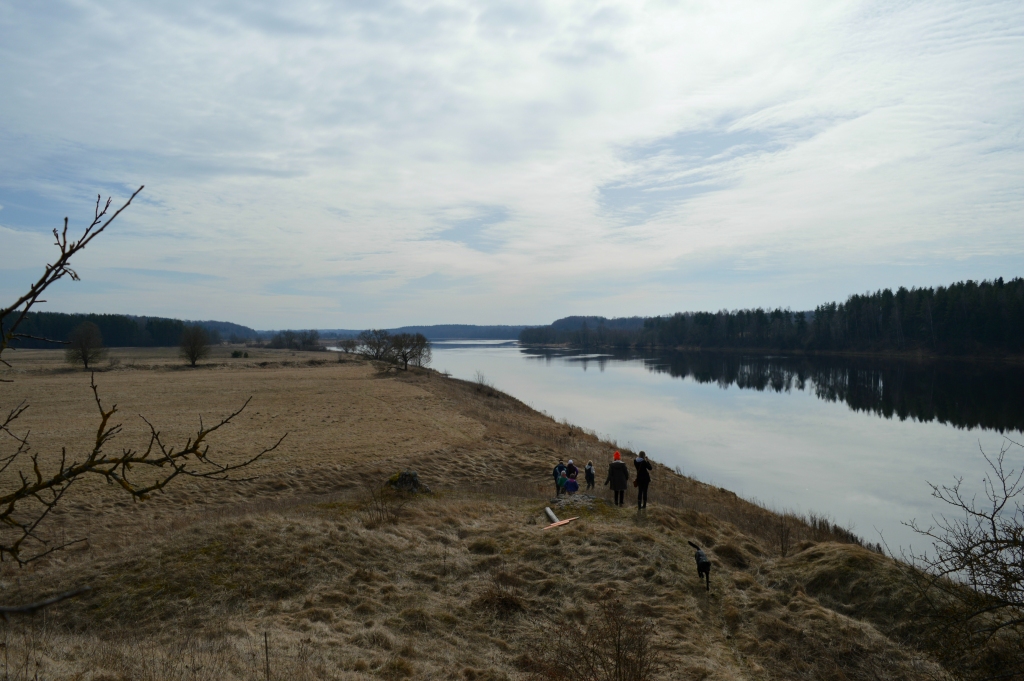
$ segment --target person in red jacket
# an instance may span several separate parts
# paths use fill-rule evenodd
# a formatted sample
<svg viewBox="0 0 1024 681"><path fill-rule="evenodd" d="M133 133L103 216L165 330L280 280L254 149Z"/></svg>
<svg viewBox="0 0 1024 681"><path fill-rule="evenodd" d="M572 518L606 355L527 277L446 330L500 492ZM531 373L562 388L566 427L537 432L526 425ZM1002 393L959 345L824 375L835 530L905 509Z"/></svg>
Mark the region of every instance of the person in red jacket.
<svg viewBox="0 0 1024 681"><path fill-rule="evenodd" d="M609 485L614 495L614 502L616 506L624 506L624 495L629 478L629 472L627 466L621 460L621 456L620 452L616 451L613 456L613 460L609 466L605 485Z"/></svg>

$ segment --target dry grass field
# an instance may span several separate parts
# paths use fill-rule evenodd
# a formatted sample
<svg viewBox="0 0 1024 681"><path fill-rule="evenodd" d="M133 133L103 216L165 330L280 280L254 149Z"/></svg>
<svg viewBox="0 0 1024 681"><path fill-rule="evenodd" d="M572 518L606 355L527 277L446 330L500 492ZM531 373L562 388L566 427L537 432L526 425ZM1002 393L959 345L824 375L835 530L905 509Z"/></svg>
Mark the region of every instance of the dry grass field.
<svg viewBox="0 0 1024 681"><path fill-rule="evenodd" d="M105 405L117 404L124 430L116 446L142 446L148 433L140 413L172 440L181 441L203 420L217 420L253 398L243 415L212 439L212 454L237 461L287 435L281 447L252 466L250 482L177 481L148 501L136 503L98 479L76 484L48 524L55 537L88 537L88 542L20 569L6 564L0 574L6 603L19 603L83 584L93 587L88 595L1 625L0 677L14 679L265 679L271 679L440 678L473 681L532 678L570 624L591 621L599 604L619 600L632 616L651 618L658 679L919 679L942 677L942 671L909 643L901 613L900 573L889 559L852 542L852 536L820 519L782 518L729 493L656 466L649 510L616 509L603 496L557 512L581 518L565 527L545 531L551 469L558 457L596 460L601 478L611 447L576 427L560 424L499 392L425 371L379 373L371 363L332 354L249 349L250 358L232 359L229 348L219 348L199 368L187 369L171 350L115 349L95 376ZM5 410L24 400L31 405L18 425L28 431L43 466L64 446L72 452L89 447L98 420L86 373L66 367L59 351L15 351L0 392ZM380 522L368 511L368 491L406 468L416 470L433 492L408 500L394 522ZM699 584L688 539L707 546L714 563L710 594Z"/></svg>

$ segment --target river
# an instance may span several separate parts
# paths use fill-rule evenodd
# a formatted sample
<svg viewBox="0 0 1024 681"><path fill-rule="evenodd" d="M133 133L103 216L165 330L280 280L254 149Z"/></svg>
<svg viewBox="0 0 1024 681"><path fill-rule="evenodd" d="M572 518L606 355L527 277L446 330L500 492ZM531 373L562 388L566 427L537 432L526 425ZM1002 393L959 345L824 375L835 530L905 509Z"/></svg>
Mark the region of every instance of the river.
<svg viewBox="0 0 1024 681"><path fill-rule="evenodd" d="M567 420L635 450L644 449L656 461L779 510L825 513L872 543L884 540L892 550L926 548L923 541L901 523L915 518L928 525L931 516L951 510L932 496L928 483L948 484L963 475L966 488L977 492L987 470L981 451L996 455L1009 438L1024 443L1024 368L966 363L922 363L711 353L612 354L526 349L510 341L435 341L431 367L471 381L481 374L488 383L559 420ZM1009 454L1020 468L1024 450L1014 446ZM656 500L656 480L651 486L652 501Z"/></svg>

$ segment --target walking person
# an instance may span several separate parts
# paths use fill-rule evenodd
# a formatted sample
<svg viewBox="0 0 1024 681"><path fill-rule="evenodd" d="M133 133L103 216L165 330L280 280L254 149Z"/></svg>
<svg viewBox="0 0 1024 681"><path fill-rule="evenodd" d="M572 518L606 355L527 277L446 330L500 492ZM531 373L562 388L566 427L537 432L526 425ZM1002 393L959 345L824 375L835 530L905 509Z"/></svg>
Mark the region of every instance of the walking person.
<svg viewBox="0 0 1024 681"><path fill-rule="evenodd" d="M627 466L621 460L621 456L620 452L616 451L613 456L613 460L609 466L605 485L609 485L614 494L614 502L616 506L624 506L624 496L629 478L629 472Z"/></svg>
<svg viewBox="0 0 1024 681"><path fill-rule="evenodd" d="M640 451L637 457L634 461L634 465L636 469L636 475L635 484L637 488L637 499L638 511L646 508L648 496L648 488L651 481L650 472L653 468L651 464L647 459L644 451Z"/></svg>
<svg viewBox="0 0 1024 681"><path fill-rule="evenodd" d="M561 474L565 472L567 468L560 458L557 464L553 470L553 475L556 491L556 497L560 494L561 487L559 485L559 478Z"/></svg>
<svg viewBox="0 0 1024 681"><path fill-rule="evenodd" d="M566 473L567 477L573 478L578 476L578 468L574 464L573 460L570 458L566 467Z"/></svg>
<svg viewBox="0 0 1024 681"><path fill-rule="evenodd" d="M587 485L586 490L592 490L595 486L595 468L592 460L588 460L587 464L584 470Z"/></svg>

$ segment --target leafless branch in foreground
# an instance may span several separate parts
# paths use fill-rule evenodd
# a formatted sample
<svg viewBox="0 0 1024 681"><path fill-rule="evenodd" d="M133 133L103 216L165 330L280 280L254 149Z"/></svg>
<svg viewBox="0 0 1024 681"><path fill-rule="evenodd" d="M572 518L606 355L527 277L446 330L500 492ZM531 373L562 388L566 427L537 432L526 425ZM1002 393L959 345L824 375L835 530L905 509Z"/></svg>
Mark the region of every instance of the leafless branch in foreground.
<svg viewBox="0 0 1024 681"><path fill-rule="evenodd" d="M180 446L168 444L153 424L145 420L150 432L148 442L144 448L123 448L118 452L110 451L112 442L121 432L121 425L112 421L118 407L104 408L93 374L90 382L99 417L95 440L87 453L75 456L62 447L58 463L46 465L31 448L29 432L19 433L14 426L29 406L23 401L0 417L0 561L12 560L22 565L83 540L53 542L40 531L45 520L75 482L89 475L99 476L137 500L144 500L179 476L220 480L246 480L235 475L278 447L285 436L269 447L241 462L227 463L216 460L210 454L208 440L213 433L231 423L245 408L251 399L211 427L206 427L200 418L199 429ZM108 217L111 199L104 203L97 197L93 220L78 239L69 238L67 217L61 231L52 230L59 253L55 261L46 265L43 275L11 305L0 309L0 365L11 366L1 356L14 340L31 337L17 331L34 306L45 301L41 297L47 288L65 276L77 281L80 277L70 266L71 259L109 226L144 188L140 186L123 205ZM0 609L0 614L33 611L55 601L50 600L19 608Z"/></svg>
<svg viewBox="0 0 1024 681"><path fill-rule="evenodd" d="M109 197L101 208L101 195L97 196L93 220L77 240L68 238L68 217L64 218L64 225L61 231L53 230L56 245L59 250L59 257L52 263L46 265L43 275L21 296L10 305L0 309L0 364L11 366L2 356L12 340L31 337L17 332L18 327L37 303L46 302L40 298L48 287L65 276L69 276L76 281L80 280L78 274L70 266L70 261L73 256L83 249L109 226L143 189L144 185L138 188L125 203L111 215L106 217L112 201Z"/></svg>
<svg viewBox="0 0 1024 681"><path fill-rule="evenodd" d="M0 475L5 474L15 481L3 488L15 490L0 495L0 560L12 559L23 565L54 550L49 541L37 532L39 525L57 505L72 484L84 476L95 475L120 488L136 500L144 500L181 475L197 478L240 481L251 479L234 477L234 473L251 465L280 445L287 433L270 446L241 462L223 463L210 456L208 437L230 423L245 409L251 399L212 426L205 426L200 418L199 428L182 446L166 444L158 429L142 416L150 431L148 443L142 449L124 448L115 454L107 451L111 442L122 431L122 426L112 420L118 407L104 408L93 375L90 384L99 414L99 423L91 450L79 460L62 448L57 469L44 475L37 454L31 452L28 432L23 436L11 435L17 443L14 453L0 459ZM21 408L3 422L2 430L10 435L10 422L25 410ZM143 471L155 473L153 478L143 480ZM25 548L34 547L27 558Z"/></svg>
<svg viewBox="0 0 1024 681"><path fill-rule="evenodd" d="M990 470L983 481L983 500L965 493L962 477L949 486L931 485L933 496L951 506L952 516L932 517L933 524L925 527L912 520L906 525L928 540L932 551L903 557L916 569L908 572L920 598L937 653L949 670L960 678L981 679L1024 679L1024 504L1024 467L1016 468L1007 459L1007 454L1020 443L1007 439L994 459L981 452Z"/></svg>

